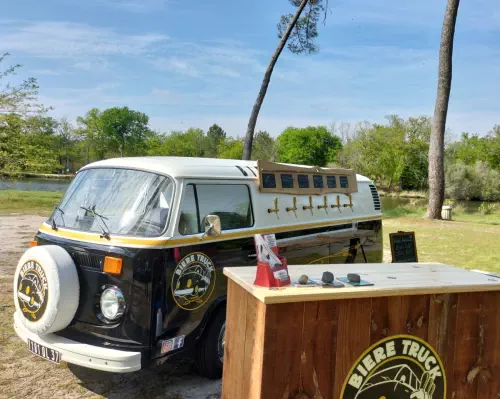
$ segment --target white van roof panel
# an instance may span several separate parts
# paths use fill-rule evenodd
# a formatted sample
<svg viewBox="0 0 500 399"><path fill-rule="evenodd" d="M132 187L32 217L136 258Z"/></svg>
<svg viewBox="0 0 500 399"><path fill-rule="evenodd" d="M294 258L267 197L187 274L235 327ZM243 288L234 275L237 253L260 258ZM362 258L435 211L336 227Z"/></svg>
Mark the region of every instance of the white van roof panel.
<svg viewBox="0 0 500 399"><path fill-rule="evenodd" d="M257 161L249 161L226 159L183 157L154 156L150 157L133 157L115 158L103 160L86 165L81 170L92 168L128 168L169 175L174 178L200 178L223 179L248 179L257 180ZM357 182L372 182L366 177L357 174ZM293 165L303 167L305 165Z"/></svg>

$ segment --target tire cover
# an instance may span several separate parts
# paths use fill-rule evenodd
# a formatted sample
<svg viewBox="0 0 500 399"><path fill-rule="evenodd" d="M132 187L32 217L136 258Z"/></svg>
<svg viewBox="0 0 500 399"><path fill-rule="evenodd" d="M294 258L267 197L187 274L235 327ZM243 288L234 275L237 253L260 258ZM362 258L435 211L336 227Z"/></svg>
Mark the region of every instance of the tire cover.
<svg viewBox="0 0 500 399"><path fill-rule="evenodd" d="M53 245L38 246L28 249L21 258L15 271L13 288L16 311L21 315L19 319L29 331L38 335L48 334L66 328L72 320L78 308L80 288L76 266L68 253L61 247Z"/></svg>

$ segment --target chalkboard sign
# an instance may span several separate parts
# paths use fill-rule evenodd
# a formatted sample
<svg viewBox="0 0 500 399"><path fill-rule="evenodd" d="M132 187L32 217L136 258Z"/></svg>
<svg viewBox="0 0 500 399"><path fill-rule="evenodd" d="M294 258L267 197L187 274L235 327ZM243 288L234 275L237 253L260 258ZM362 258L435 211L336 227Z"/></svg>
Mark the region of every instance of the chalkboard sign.
<svg viewBox="0 0 500 399"><path fill-rule="evenodd" d="M390 240L392 256L392 262L395 263L414 262L418 262L417 250L416 246L415 233L413 232L400 232L396 233L390 233Z"/></svg>

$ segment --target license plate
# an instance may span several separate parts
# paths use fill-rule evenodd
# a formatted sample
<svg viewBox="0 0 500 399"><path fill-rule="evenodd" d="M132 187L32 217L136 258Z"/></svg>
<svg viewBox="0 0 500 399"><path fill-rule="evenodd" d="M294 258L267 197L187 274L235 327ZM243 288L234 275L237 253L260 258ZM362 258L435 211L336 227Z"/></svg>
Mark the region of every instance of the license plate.
<svg viewBox="0 0 500 399"><path fill-rule="evenodd" d="M52 362L59 364L60 362L61 356L60 352L37 343L29 339L28 340L28 349L34 354Z"/></svg>

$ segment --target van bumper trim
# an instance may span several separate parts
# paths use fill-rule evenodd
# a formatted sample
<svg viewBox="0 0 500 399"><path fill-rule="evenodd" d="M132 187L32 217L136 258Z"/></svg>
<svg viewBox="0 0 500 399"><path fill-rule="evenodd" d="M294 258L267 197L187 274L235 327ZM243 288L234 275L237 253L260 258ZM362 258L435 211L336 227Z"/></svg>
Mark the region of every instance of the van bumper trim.
<svg viewBox="0 0 500 399"><path fill-rule="evenodd" d="M104 371L119 373L124 373L136 371L141 369L141 352L132 352L100 347L86 344L75 341L53 334L48 334L39 336L27 330L19 319L18 312L14 312L14 328L18 336L26 343L29 339L37 343L60 352L62 361L93 369Z"/></svg>

